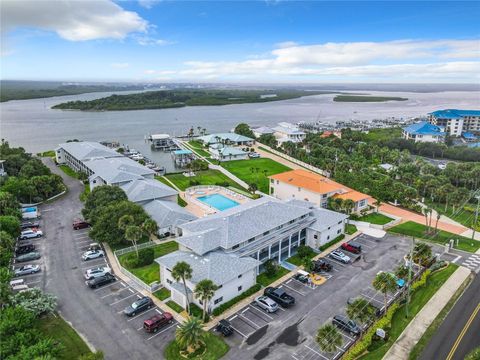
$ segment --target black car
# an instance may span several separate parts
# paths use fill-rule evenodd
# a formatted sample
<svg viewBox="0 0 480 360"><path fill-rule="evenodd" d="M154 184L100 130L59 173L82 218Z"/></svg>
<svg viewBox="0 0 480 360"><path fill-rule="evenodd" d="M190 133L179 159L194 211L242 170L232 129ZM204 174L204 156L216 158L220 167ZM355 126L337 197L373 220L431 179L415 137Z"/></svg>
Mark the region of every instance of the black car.
<svg viewBox="0 0 480 360"><path fill-rule="evenodd" d="M151 308L154 304L151 298L150 298L146 296L138 300L133 303L124 309L124 314L128 316L135 316L136 314Z"/></svg>
<svg viewBox="0 0 480 360"><path fill-rule="evenodd" d="M234 330L229 321L223 319L219 321L219 322L215 328L215 331L222 333L223 337L227 337L233 334Z"/></svg>
<svg viewBox="0 0 480 360"><path fill-rule="evenodd" d="M29 243L21 243L16 247L15 252L15 254L18 255L25 254L31 252L35 250L35 246L33 244Z"/></svg>
<svg viewBox="0 0 480 360"><path fill-rule="evenodd" d="M25 230L31 228L39 228L40 226L40 222L38 221L26 221L21 224L21 230Z"/></svg>
<svg viewBox="0 0 480 360"><path fill-rule="evenodd" d="M345 331L351 334L356 336L360 335L361 331L361 330L355 322L347 317L342 315L335 315L332 320L332 324Z"/></svg>
<svg viewBox="0 0 480 360"><path fill-rule="evenodd" d="M278 303L280 306L285 307L289 307L295 304L295 298L292 296L286 293L282 288L268 287L264 290L264 295L268 297Z"/></svg>
<svg viewBox="0 0 480 360"><path fill-rule="evenodd" d="M293 278L298 281L304 283L308 283L309 278L308 275L300 274L302 273L298 273L294 275Z"/></svg>
<svg viewBox="0 0 480 360"><path fill-rule="evenodd" d="M108 273L104 275L87 281L86 280L86 284L91 288L97 288L101 286L105 285L112 282L116 281L116 279L112 274Z"/></svg>
<svg viewBox="0 0 480 360"><path fill-rule="evenodd" d="M330 272L332 269L333 268L331 264L325 261L325 260L320 259L313 262L313 271L316 272Z"/></svg>

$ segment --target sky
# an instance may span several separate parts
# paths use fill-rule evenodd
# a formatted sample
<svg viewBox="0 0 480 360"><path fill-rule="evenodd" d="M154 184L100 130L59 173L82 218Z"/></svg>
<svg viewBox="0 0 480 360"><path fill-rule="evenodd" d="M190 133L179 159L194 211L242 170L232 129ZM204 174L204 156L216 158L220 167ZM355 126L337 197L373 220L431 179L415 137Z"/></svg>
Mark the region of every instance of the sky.
<svg viewBox="0 0 480 360"><path fill-rule="evenodd" d="M26 80L98 81L278 83L480 83L480 1L443 1L380 1L376 2L356 1L232 1L169 1L149 0L127 1L95 0L1 0L1 38L0 79Z"/></svg>

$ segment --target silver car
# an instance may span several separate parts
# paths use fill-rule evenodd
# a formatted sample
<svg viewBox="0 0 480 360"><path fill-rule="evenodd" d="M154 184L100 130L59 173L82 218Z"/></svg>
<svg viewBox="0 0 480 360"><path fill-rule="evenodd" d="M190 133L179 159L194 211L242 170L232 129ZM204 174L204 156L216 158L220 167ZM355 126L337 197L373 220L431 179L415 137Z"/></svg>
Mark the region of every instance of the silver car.
<svg viewBox="0 0 480 360"><path fill-rule="evenodd" d="M276 312L278 309L278 305L275 301L271 299L266 296L260 296L255 298L255 304L264 310L270 313Z"/></svg>
<svg viewBox="0 0 480 360"><path fill-rule="evenodd" d="M40 266L38 265L25 265L18 268L17 267L14 271L15 276L20 276L37 273L38 272L40 271Z"/></svg>
<svg viewBox="0 0 480 360"><path fill-rule="evenodd" d="M85 261L97 258L99 258L104 256L104 252L101 250L88 250L90 251L86 251L82 256L82 259Z"/></svg>
<svg viewBox="0 0 480 360"><path fill-rule="evenodd" d="M338 250L335 250L329 254L329 257L333 259L346 264L350 263L351 260L349 256L346 255L342 252Z"/></svg>
<svg viewBox="0 0 480 360"><path fill-rule="evenodd" d="M84 276L86 280L90 280L97 277L103 276L107 273L111 273L111 269L107 266L102 266L104 267L98 267L86 270Z"/></svg>

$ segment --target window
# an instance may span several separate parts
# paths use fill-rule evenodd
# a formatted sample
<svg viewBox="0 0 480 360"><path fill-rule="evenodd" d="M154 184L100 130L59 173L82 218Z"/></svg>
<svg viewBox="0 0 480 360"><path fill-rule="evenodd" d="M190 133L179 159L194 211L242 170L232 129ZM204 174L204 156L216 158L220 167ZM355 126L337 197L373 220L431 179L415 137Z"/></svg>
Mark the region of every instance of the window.
<svg viewBox="0 0 480 360"><path fill-rule="evenodd" d="M223 302L223 297L220 297L214 300L214 304L217 304L221 302L222 300Z"/></svg>
<svg viewBox="0 0 480 360"><path fill-rule="evenodd" d="M318 235L316 233L314 236L314 239L318 239Z"/></svg>
<svg viewBox="0 0 480 360"><path fill-rule="evenodd" d="M343 221L339 221L338 224L341 224L342 222Z"/></svg>
<svg viewBox="0 0 480 360"><path fill-rule="evenodd" d="M263 233L263 237L264 236L268 235L270 231L267 231Z"/></svg>
<svg viewBox="0 0 480 360"><path fill-rule="evenodd" d="M341 230L342 229L337 230L337 234L338 234L342 231Z"/></svg>
<svg viewBox="0 0 480 360"><path fill-rule="evenodd" d="M322 198L327 198L327 194L322 194Z"/></svg>
<svg viewBox="0 0 480 360"><path fill-rule="evenodd" d="M331 239L330 238L330 236L327 236L327 240Z"/></svg>
<svg viewBox="0 0 480 360"><path fill-rule="evenodd" d="M219 285L217 288L217 290L222 288L223 286L224 285Z"/></svg>
<svg viewBox="0 0 480 360"><path fill-rule="evenodd" d="M168 279L167 278L167 283L170 284L172 284L172 280Z"/></svg>
<svg viewBox="0 0 480 360"><path fill-rule="evenodd" d="M271 179L270 181L273 185L274 183L274 179Z"/></svg>
<svg viewBox="0 0 480 360"><path fill-rule="evenodd" d="M242 274L238 275L238 278L241 278L242 276Z"/></svg>
<svg viewBox="0 0 480 360"><path fill-rule="evenodd" d="M328 229L329 231L331 227L328 227Z"/></svg>
<svg viewBox="0 0 480 360"><path fill-rule="evenodd" d="M256 239L254 238L250 238L248 241L248 243L250 243L254 241Z"/></svg>
<svg viewBox="0 0 480 360"><path fill-rule="evenodd" d="M238 245L234 245L232 248L233 250L239 248L240 246L240 244L236 244Z"/></svg>
<svg viewBox="0 0 480 360"><path fill-rule="evenodd" d="M239 286L238 289L238 291L241 291L242 290L242 286Z"/></svg>
<svg viewBox="0 0 480 360"><path fill-rule="evenodd" d="M301 191L301 187L298 187L298 191L300 192Z"/></svg>

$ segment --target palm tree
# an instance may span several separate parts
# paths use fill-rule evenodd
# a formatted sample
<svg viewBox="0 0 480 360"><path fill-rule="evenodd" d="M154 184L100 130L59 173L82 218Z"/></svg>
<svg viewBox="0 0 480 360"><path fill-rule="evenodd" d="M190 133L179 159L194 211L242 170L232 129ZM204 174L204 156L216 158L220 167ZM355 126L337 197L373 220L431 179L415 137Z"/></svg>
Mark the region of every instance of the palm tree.
<svg viewBox="0 0 480 360"><path fill-rule="evenodd" d="M438 233L437 232L438 227L438 223L440 219L442 214L441 213L440 211L437 211L436 220L434 234Z"/></svg>
<svg viewBox="0 0 480 360"><path fill-rule="evenodd" d="M179 347L185 350L189 353L194 352L201 344L204 337L204 333L200 319L194 317L190 317L181 325L177 329L175 335L176 341Z"/></svg>
<svg viewBox="0 0 480 360"><path fill-rule="evenodd" d="M192 275L192 269L188 263L182 261L177 263L176 264L173 268L171 274L175 281L179 282L180 280L183 282L186 299L186 305L187 313L190 314L190 310L188 293L188 289L186 283L186 279L191 279Z"/></svg>
<svg viewBox="0 0 480 360"><path fill-rule="evenodd" d="M348 303L346 308L346 312L349 318L355 321L362 323L366 323L373 319L375 315L375 310L371 304L365 299L359 297Z"/></svg>
<svg viewBox="0 0 480 360"><path fill-rule="evenodd" d="M137 244L138 240L140 240L142 236L143 235L142 230L139 226L133 225L128 225L125 230L125 238L129 241L131 241L135 249L137 256L138 259L139 255Z"/></svg>
<svg viewBox="0 0 480 360"><path fill-rule="evenodd" d="M355 206L355 202L354 201L350 199L346 199L343 203L344 208L347 215L351 214L351 213Z"/></svg>
<svg viewBox="0 0 480 360"><path fill-rule="evenodd" d="M318 329L316 337L316 341L322 351L330 353L336 352L338 347L342 346L343 342L343 338L334 325L330 324L326 324Z"/></svg>
<svg viewBox="0 0 480 360"><path fill-rule="evenodd" d="M201 300L203 305L203 322L205 322L206 315L207 311L207 305L208 303L214 295L216 290L218 289L218 286L214 284L211 280L207 279L206 279L197 283L196 287L195 288L195 296Z"/></svg>
<svg viewBox="0 0 480 360"><path fill-rule="evenodd" d="M379 207L380 207L382 203L380 199L375 199L374 203L372 204L375 205L376 209L377 214L379 211Z"/></svg>
<svg viewBox="0 0 480 360"><path fill-rule="evenodd" d="M257 190L258 189L257 184L253 183L252 183L250 184L249 185L248 191L252 193L253 195Z"/></svg>
<svg viewBox="0 0 480 360"><path fill-rule="evenodd" d="M387 308L387 299L388 301L387 295L389 292L393 292L397 289L397 285L395 277L393 274L386 272L381 272L377 274L372 283L373 288L378 291L382 292L384 296L384 300L385 312Z"/></svg>
<svg viewBox="0 0 480 360"><path fill-rule="evenodd" d="M154 220L150 219L146 219L142 224L141 227L145 234L148 236L149 240L151 240L151 236L157 234L158 232L158 226L156 222Z"/></svg>
<svg viewBox="0 0 480 360"><path fill-rule="evenodd" d="M415 245L413 252L413 258L414 262L423 266L431 259L432 255L432 250L431 246L425 243L420 242Z"/></svg>
<svg viewBox="0 0 480 360"><path fill-rule="evenodd" d="M428 235L429 231L428 218L429 213L431 210L430 208L426 207L423 208L423 213L425 217L426 225L426 232Z"/></svg>
<svg viewBox="0 0 480 360"><path fill-rule="evenodd" d="M396 276L401 279L407 279L409 272L409 268L403 265L399 265L395 270L395 276Z"/></svg>
<svg viewBox="0 0 480 360"><path fill-rule="evenodd" d="M134 225L134 219L132 215L123 215L123 216L119 218L118 225L119 228L123 230L124 230L128 227L126 226Z"/></svg>

